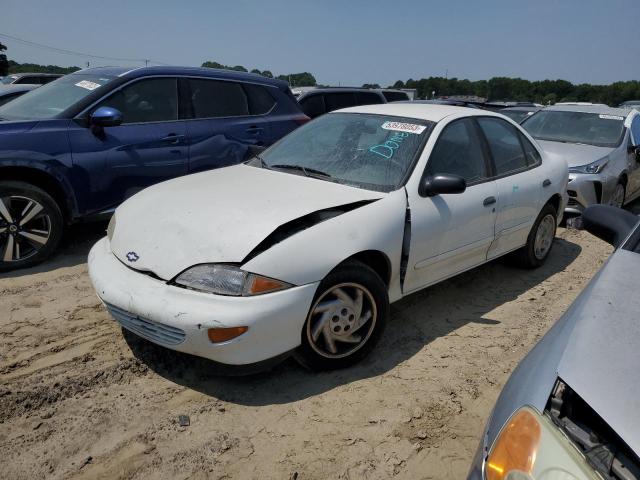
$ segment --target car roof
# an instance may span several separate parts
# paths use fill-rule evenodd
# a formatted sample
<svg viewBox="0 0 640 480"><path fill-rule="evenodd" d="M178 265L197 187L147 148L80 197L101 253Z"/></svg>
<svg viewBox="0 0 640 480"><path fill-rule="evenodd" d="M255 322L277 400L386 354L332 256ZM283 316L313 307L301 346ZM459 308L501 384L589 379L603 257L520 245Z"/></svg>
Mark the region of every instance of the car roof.
<svg viewBox="0 0 640 480"><path fill-rule="evenodd" d="M361 87L317 87L304 92L304 94L317 93L333 93L348 92L346 93L355 92L367 92L380 93L383 89L372 89Z"/></svg>
<svg viewBox="0 0 640 480"><path fill-rule="evenodd" d="M545 108L545 111L560 111L573 112L590 113L614 115L626 117L629 113L629 109L610 107L606 105L592 104L594 105L554 105Z"/></svg>
<svg viewBox="0 0 640 480"><path fill-rule="evenodd" d="M392 102L385 104L367 105L357 106L339 110L337 112L378 114L413 118L435 122L439 122L446 117L453 115L480 116L489 116L504 117L490 111L466 107L435 104L429 104L418 102Z"/></svg>
<svg viewBox="0 0 640 480"><path fill-rule="evenodd" d="M85 69L75 72L71 75L84 75L88 74L135 78L156 75L167 75L171 76L176 75L207 77L252 82L276 86L281 88L288 87L288 83L281 80L266 77L256 74L231 70L200 67L160 66L149 66L147 67L139 67L134 69L122 67L97 67Z"/></svg>

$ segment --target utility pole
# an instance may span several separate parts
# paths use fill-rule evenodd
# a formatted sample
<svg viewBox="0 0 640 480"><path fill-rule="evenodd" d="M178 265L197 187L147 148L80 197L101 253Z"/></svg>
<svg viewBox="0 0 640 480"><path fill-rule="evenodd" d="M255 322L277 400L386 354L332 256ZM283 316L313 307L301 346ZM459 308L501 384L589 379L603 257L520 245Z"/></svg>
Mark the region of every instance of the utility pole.
<svg viewBox="0 0 640 480"><path fill-rule="evenodd" d="M147 59L145 59L145 67L149 65L148 64L149 60Z"/></svg>

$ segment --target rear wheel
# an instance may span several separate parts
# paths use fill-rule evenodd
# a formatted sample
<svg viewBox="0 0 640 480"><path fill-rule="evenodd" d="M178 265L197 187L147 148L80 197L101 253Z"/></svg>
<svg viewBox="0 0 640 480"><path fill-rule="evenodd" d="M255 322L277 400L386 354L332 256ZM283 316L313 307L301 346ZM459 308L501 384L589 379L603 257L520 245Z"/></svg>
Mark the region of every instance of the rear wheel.
<svg viewBox="0 0 640 480"><path fill-rule="evenodd" d="M526 245L514 253L514 260L520 266L526 268L536 268L542 265L548 256L552 248L557 226L557 210L551 205L546 203L536 220L529 234Z"/></svg>
<svg viewBox="0 0 640 480"><path fill-rule="evenodd" d="M0 272L34 265L46 259L55 249L61 238L63 227L63 218L60 208L50 195L41 189L30 184L16 181L1 181L0 186Z"/></svg>
<svg viewBox="0 0 640 480"><path fill-rule="evenodd" d="M389 303L387 289L384 283L376 273L366 265L355 261L344 264L332 271L321 283L315 296L302 332L301 345L294 355L301 364L313 370L327 370L347 367L357 362L369 353L378 341L384 329L389 313Z"/></svg>

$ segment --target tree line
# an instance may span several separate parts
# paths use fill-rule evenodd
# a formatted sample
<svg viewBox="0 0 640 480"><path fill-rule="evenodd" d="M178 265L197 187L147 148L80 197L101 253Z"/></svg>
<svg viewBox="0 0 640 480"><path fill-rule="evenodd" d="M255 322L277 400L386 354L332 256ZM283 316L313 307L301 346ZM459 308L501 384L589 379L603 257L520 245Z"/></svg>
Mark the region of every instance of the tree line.
<svg viewBox="0 0 640 480"><path fill-rule="evenodd" d="M437 77L430 77L418 80L396 81L391 87L416 89L418 97L425 98L465 95L482 97L492 101L531 101L544 104L553 104L557 102L583 102L602 103L615 106L625 101L640 99L640 81L635 80L615 82L608 85L574 84L565 80L553 80L531 81L519 78L499 77L494 77L488 80L471 81L464 79Z"/></svg>
<svg viewBox="0 0 640 480"><path fill-rule="evenodd" d="M214 61L206 61L201 65L202 67L224 69L257 74L270 78L275 78L286 81L293 87L308 86L316 86L317 84L315 77L311 73L307 72L284 74L278 75L276 78L271 71L267 70L260 71L259 69L255 69L249 70L243 66L239 65L233 66L224 65Z"/></svg>

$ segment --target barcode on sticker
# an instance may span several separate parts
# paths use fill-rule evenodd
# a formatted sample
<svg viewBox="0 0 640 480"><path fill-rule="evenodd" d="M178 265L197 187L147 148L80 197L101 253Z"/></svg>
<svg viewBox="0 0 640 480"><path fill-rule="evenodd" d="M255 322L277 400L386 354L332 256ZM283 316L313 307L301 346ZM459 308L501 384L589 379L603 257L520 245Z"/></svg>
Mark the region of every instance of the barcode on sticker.
<svg viewBox="0 0 640 480"><path fill-rule="evenodd" d="M83 80L79 82L74 85L91 91L96 89L100 87L101 85L97 83L86 80Z"/></svg>
<svg viewBox="0 0 640 480"><path fill-rule="evenodd" d="M410 133L417 134L421 134L426 128L426 126L416 124L397 122L387 121L382 124L381 128L387 130L397 131Z"/></svg>

